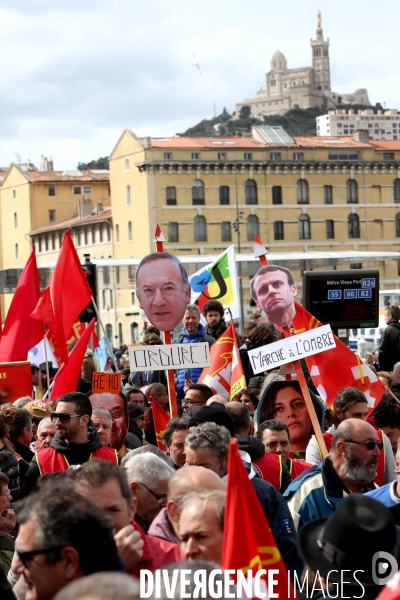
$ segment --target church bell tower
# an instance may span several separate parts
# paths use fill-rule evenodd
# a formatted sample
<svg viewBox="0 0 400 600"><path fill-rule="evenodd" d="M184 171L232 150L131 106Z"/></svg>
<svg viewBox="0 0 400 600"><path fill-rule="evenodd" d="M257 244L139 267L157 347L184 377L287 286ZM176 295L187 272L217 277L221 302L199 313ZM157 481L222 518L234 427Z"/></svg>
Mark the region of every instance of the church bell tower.
<svg viewBox="0 0 400 600"><path fill-rule="evenodd" d="M312 57L314 73L314 82L317 89L324 91L331 91L330 82L329 48L329 38L325 41L323 37L323 31L321 26L322 16L320 10L317 13L317 20L316 39L311 39Z"/></svg>

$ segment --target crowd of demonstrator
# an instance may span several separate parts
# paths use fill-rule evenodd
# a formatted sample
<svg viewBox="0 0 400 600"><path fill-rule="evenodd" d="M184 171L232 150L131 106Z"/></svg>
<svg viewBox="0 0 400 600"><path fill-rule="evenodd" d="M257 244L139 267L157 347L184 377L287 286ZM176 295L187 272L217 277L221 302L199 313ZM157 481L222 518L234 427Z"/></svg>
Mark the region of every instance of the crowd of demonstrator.
<svg viewBox="0 0 400 600"><path fill-rule="evenodd" d="M263 322L261 313L255 313L245 326L239 345L247 385L233 402L199 382L196 370L175 373L179 416L170 420L163 434L163 450L158 447L152 406L157 403L161 410L170 411L165 372L131 373L124 347L114 356L123 375L124 393L96 395L73 390L49 404L27 397L0 407L0 599L37 600L120 599L140 597L138 579L141 570L188 570L188 590L195 588L195 570L221 568L223 549L226 481L229 476L228 445L236 437L249 479L272 531L278 549L293 581L304 582L300 597L351 597L376 598L381 591L373 558L376 552L385 552L398 559L397 527L400 523L400 409L397 405L396 371L400 371L400 364L392 364L393 378L376 411L369 415L367 399L357 388L342 388L329 410L320 399L303 364L313 402L329 453L323 459L298 382L271 371L255 377L247 358L247 350L276 341L280 334L272 324ZM211 344L227 329L221 304L212 300L203 308L207 325L202 325L197 305L188 305L183 321L184 328L176 339L179 343L202 340ZM162 344L160 332L150 327L143 341L147 344ZM90 354L85 357L83 382L97 366ZM38 368L32 367L32 384L38 388ZM161 593L167 598L167 590L161 585ZM251 513L252 506L242 507Z"/></svg>

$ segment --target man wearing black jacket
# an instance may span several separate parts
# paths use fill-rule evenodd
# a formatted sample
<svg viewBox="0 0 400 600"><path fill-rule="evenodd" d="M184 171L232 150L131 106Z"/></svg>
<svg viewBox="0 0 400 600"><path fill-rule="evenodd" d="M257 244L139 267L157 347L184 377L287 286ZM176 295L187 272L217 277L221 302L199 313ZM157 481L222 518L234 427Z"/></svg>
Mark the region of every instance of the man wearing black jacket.
<svg viewBox="0 0 400 600"><path fill-rule="evenodd" d="M392 305L394 306L387 307L385 313L385 319L387 326L382 333L378 350L378 358L379 370L391 372L393 369L394 364L400 360L400 310L400 306Z"/></svg>
<svg viewBox="0 0 400 600"><path fill-rule="evenodd" d="M27 472L20 497L24 497L29 494L39 476L47 472L52 472L76 468L94 457L119 463L119 457L114 449L103 446L96 429L91 421L92 407L90 401L86 395L78 392L71 392L60 396L57 405L56 412L52 413L51 420L56 423L57 432L53 439L49 448L44 448L36 452Z"/></svg>

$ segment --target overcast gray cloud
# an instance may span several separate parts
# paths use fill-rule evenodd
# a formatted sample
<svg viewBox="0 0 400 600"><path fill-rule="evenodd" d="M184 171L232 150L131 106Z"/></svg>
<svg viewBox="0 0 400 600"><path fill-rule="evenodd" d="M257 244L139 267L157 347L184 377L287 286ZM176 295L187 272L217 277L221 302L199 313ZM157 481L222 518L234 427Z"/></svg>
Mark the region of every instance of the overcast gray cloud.
<svg viewBox="0 0 400 600"><path fill-rule="evenodd" d="M271 56L277 48L285 53L289 68L311 65L310 39L315 33L317 7L322 11L324 34L331 42L331 77L333 90L345 93L367 86L371 102L386 102L387 107L400 108L397 80L400 58L397 21L398 3L394 0L386 1L383 15L377 5L369 0L347 2L310 1L278 3L267 0L231 0L202 0L196 3L188 0L66 0L2 0L0 7L0 52L3 59L0 83L0 167L15 160L15 153L38 164L41 154L52 155L57 169L75 167L78 162L109 154L124 128L129 126L140 135L172 135L212 115L214 101L219 113L225 105L232 113L236 102L252 96L264 83ZM192 64L192 49L202 69L202 76Z"/></svg>

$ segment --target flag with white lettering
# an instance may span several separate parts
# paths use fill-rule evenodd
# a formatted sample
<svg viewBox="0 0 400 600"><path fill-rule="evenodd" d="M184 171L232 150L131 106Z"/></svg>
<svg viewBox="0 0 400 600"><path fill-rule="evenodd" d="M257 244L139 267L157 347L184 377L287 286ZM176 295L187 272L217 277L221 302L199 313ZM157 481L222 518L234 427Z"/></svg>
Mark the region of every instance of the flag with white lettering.
<svg viewBox="0 0 400 600"><path fill-rule="evenodd" d="M384 385L373 371L337 337L335 336L336 347L328 352L319 353L305 358L311 376L318 393L328 406L331 407L337 394L343 387L354 387L363 392L367 399L369 408L373 409L379 402L385 390ZM292 322L297 334L322 326L322 323L300 305L295 302L296 312Z"/></svg>
<svg viewBox="0 0 400 600"><path fill-rule="evenodd" d="M227 329L216 341L212 346L210 350L210 366L203 370L198 382L205 384L212 389L215 394L229 395L231 400L246 386L245 379L239 354L235 328L232 321Z"/></svg>

